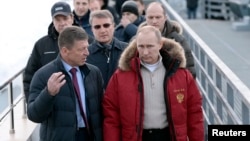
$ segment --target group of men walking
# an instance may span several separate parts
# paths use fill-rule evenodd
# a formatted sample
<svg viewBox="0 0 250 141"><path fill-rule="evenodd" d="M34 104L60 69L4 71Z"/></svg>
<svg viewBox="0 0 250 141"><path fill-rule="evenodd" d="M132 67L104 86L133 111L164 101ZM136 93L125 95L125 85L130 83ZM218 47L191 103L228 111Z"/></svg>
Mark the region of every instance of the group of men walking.
<svg viewBox="0 0 250 141"><path fill-rule="evenodd" d="M40 141L153 141L204 141L204 119L202 113L202 98L195 80L196 74L191 50L182 34L181 24L166 17L166 9L160 2L152 2L144 10L138 7L143 6L143 1L131 0L125 1L121 6L119 22L116 22L115 16L119 17L119 13L112 12L111 7L107 8L107 0L98 0L102 6L91 11L88 5L95 0L73 0L73 11L68 3L60 1L55 3L51 8L52 23L48 26L48 34L38 40L35 44L25 69L23 82L27 106L28 118L32 121L40 124Z"/></svg>

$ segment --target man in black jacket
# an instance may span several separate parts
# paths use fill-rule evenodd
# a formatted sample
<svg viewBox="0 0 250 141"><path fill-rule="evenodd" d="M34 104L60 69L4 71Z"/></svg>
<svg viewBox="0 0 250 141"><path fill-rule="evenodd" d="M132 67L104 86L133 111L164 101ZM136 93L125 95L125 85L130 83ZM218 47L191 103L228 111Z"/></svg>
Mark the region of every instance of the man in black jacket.
<svg viewBox="0 0 250 141"><path fill-rule="evenodd" d="M114 25L115 27L114 19L111 13L107 10L97 10L99 11L95 11L91 12L90 17L90 22L91 26L95 39L91 44L90 43L89 50L90 54L87 59L87 62L96 66L101 70L104 81L104 86L106 89L106 86L110 78L115 70L116 70L120 56L120 55L123 51L127 45L128 44L119 40L114 37Z"/></svg>
<svg viewBox="0 0 250 141"><path fill-rule="evenodd" d="M187 13L188 19L196 19L196 15L198 4L198 0L186 0Z"/></svg>
<svg viewBox="0 0 250 141"><path fill-rule="evenodd" d="M86 63L86 59L89 54L88 47L88 35L81 27L75 26L71 26L65 28L60 34L58 40L59 49L60 53L56 59L44 66L35 73L30 86L30 92L27 109L28 118L32 121L37 123L41 123L40 132L40 141L102 141L102 120L101 103L104 90L102 76L100 70L95 66Z"/></svg>
<svg viewBox="0 0 250 141"><path fill-rule="evenodd" d="M71 10L70 5L64 2L57 2L52 6L51 11L52 21L53 21L50 25L48 29L48 34L39 39L35 44L24 71L23 78L24 91L26 99L26 101L28 100L30 83L34 74L37 70L57 57L59 50L57 41L60 33L65 27L72 26L73 22L73 15Z"/></svg>
<svg viewBox="0 0 250 141"><path fill-rule="evenodd" d="M90 0L73 0L73 4L74 10L73 8L74 24L81 26L87 33L88 33L89 37L93 37L93 34L91 30L91 25L89 23L89 18L91 10L90 12L89 7L90 9L89 4Z"/></svg>

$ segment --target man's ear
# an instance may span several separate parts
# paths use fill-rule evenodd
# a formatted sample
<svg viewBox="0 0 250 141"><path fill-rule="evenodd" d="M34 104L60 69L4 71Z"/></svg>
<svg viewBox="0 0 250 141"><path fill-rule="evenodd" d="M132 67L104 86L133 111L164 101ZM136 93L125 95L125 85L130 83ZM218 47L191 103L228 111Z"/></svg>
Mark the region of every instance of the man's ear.
<svg viewBox="0 0 250 141"><path fill-rule="evenodd" d="M66 55L68 51L68 48L64 47L63 46L60 50L60 52L62 55Z"/></svg>

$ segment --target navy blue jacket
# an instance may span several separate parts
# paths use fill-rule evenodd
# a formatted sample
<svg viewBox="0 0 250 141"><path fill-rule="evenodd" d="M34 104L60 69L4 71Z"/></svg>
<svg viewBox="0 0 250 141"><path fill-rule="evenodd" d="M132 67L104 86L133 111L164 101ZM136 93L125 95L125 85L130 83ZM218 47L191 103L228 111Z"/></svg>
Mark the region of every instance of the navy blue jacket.
<svg viewBox="0 0 250 141"><path fill-rule="evenodd" d="M31 82L30 93L28 101L27 110L28 118L32 121L37 123L41 123L40 130L40 141L75 141L75 136L77 129L76 106L76 94L74 93L73 84L71 78L65 69L61 61L61 57L59 55L58 58L48 64L44 66L36 72ZM101 103L103 95L103 82L100 70L96 67L90 64L86 64L80 67L81 73L85 75L84 79L86 98L86 105L88 121L91 131L92 138L95 139L92 141L102 141L102 119ZM51 96L48 92L47 86L47 82L50 76L56 72L63 72L65 76L66 82L61 88L59 92L56 96Z"/></svg>
<svg viewBox="0 0 250 141"><path fill-rule="evenodd" d="M113 73L116 69L118 65L118 61L122 52L126 48L128 44L124 42L119 41L118 39L114 38L112 42L112 45L109 46L100 44L99 42L95 40L89 47L89 55L87 58L87 62L96 66L101 70L104 82L104 87L106 88L108 82Z"/></svg>
<svg viewBox="0 0 250 141"><path fill-rule="evenodd" d="M38 40L36 41L31 54L26 65L23 75L23 84L26 101L27 102L28 100L30 83L35 72L43 66L47 64L53 60L58 56L59 51L58 42L58 38L59 34L56 30L53 24L54 23L51 23L48 28L48 34L42 37ZM94 40L90 35L88 40L89 42L90 43ZM77 26L79 26L75 23L74 25Z"/></svg>
<svg viewBox="0 0 250 141"><path fill-rule="evenodd" d="M120 24L117 26L116 26L114 35L117 39L121 41L126 42L128 43L131 39L133 37L136 35L137 29L140 24L145 21L145 20L144 16L140 16L132 23L128 24L126 28L125 28Z"/></svg>
<svg viewBox="0 0 250 141"><path fill-rule="evenodd" d="M30 83L34 74L38 69L55 59L58 55L59 49L57 41L58 39L58 35L59 35L54 26L52 22L48 28L48 34L39 39L35 44L31 54L25 68L23 76L23 83L26 102L28 101L29 91Z"/></svg>
<svg viewBox="0 0 250 141"><path fill-rule="evenodd" d="M90 10L88 10L88 12L82 17L80 18L82 19L79 19L75 12L76 11L73 11L74 19L74 25L78 25L82 27L88 34L88 35L93 37L93 34L90 23L89 24Z"/></svg>

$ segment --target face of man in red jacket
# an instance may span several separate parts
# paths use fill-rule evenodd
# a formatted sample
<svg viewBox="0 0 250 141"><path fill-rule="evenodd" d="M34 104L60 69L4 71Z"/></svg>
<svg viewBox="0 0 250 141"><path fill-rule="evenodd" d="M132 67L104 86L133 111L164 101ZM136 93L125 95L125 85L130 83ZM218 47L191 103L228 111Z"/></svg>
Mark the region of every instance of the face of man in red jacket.
<svg viewBox="0 0 250 141"><path fill-rule="evenodd" d="M145 26L140 29L139 29L136 37L137 47L137 48L139 55L140 58L143 63L152 64L154 64L158 62L159 58L159 51L161 48L162 47L161 34L158 29L152 26Z"/></svg>

